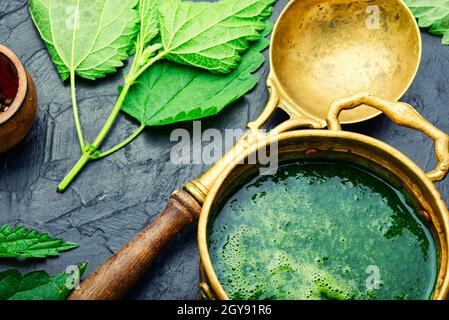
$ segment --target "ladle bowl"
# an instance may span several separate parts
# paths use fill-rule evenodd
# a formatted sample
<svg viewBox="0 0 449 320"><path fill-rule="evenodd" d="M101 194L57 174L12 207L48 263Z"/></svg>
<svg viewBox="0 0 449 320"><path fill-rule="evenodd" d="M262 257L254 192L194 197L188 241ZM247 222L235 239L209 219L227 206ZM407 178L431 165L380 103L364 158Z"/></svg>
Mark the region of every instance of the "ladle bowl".
<svg viewBox="0 0 449 320"><path fill-rule="evenodd" d="M361 92L366 92L387 100L396 101L408 90L418 70L421 57L421 41L419 29L412 14L402 1L381 0L371 1L336 0L304 0L291 2L283 12L276 25L270 49L271 63L271 82L280 96L280 106L293 117L307 117L323 123L332 102ZM354 123L370 119L381 114L378 110L365 107L349 112L343 112L341 119L343 124Z"/></svg>

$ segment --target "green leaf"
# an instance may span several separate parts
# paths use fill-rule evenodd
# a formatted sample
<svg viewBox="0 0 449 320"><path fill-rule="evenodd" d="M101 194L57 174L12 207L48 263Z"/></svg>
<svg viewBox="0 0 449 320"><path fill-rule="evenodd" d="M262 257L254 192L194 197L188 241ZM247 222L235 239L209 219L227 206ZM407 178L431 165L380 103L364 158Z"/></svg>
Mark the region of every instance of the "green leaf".
<svg viewBox="0 0 449 320"><path fill-rule="evenodd" d="M143 45L149 44L159 33L159 23L158 4L160 0L140 0L139 3L140 32L140 38Z"/></svg>
<svg viewBox="0 0 449 320"><path fill-rule="evenodd" d="M52 256L58 256L60 251L61 252L80 247L77 243L66 242L62 239L56 238L50 238L47 233L40 233L35 230L28 230L23 227L16 227L12 228L7 225L0 228L0 258L44 258Z"/></svg>
<svg viewBox="0 0 449 320"><path fill-rule="evenodd" d="M29 4L31 15L35 24L47 46L51 56L63 80L67 79L71 71L82 77L93 80L105 76L109 73L115 72L117 67L123 66L123 60L127 59L134 46L135 35L137 34L139 21L136 8L137 0L30 0Z"/></svg>
<svg viewBox="0 0 449 320"><path fill-rule="evenodd" d="M79 278L84 274L88 264L83 264L78 267L78 272L71 274L64 272L51 277L44 271L33 271L23 276L17 269L12 269L0 272L0 300L65 300L72 290L73 284L79 282Z"/></svg>
<svg viewBox="0 0 449 320"><path fill-rule="evenodd" d="M259 37L260 33L265 27L265 20L271 15L272 11L271 7L275 0L224 0L215 3L193 2L184 2L180 0L162 0L159 7L160 15L160 23L162 42L168 60L205 69L217 73L227 73L236 68L240 59L240 54L248 49L250 41L256 41Z"/></svg>
<svg viewBox="0 0 449 320"><path fill-rule="evenodd" d="M418 21L419 26L423 28L428 28L428 31L433 34L443 36L442 43L448 45L449 45L449 0L404 0L409 7Z"/></svg>
<svg viewBox="0 0 449 320"><path fill-rule="evenodd" d="M241 97L253 88L258 83L258 77L253 74L266 60L261 52L270 44L265 37L261 37L243 57L237 69L227 75L213 74L204 70L177 64L167 61L158 63L148 70L139 78L126 97L122 110L149 127L169 124L177 122L197 119L217 114L228 105ZM265 34L268 34L272 27L270 24Z"/></svg>

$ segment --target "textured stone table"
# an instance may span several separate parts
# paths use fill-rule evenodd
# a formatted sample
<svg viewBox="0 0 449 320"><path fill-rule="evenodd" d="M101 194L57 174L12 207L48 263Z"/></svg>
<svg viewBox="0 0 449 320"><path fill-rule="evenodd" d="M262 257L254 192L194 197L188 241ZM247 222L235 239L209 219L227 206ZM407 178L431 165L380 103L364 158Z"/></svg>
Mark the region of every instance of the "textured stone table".
<svg viewBox="0 0 449 320"><path fill-rule="evenodd" d="M206 170L206 165L176 166L169 161L170 150L174 143L170 141L170 132L179 126L192 131L191 123L149 130L124 150L98 163L91 164L64 195L55 192L58 183L80 155L72 118L69 85L62 83L30 18L26 0L0 0L0 43L10 47L22 60L36 81L39 97L39 115L32 131L25 141L8 153L0 156L0 223L19 224L47 231L56 236L79 243L81 247L58 258L41 261L1 261L0 268L17 267L24 271L35 269L45 269L51 274L65 270L66 266L88 261L90 272L148 224L165 205L170 193ZM197 283L199 258L196 246L196 228L191 228L178 237L158 259L135 289L129 294L129 299L195 299L197 295ZM413 85L403 100L412 104L430 121L449 133L449 47L442 46L439 38L423 33L424 52L420 71ZM78 81L78 96L85 133L90 141L98 133L116 98L117 87L122 81L123 71L97 82ZM432 142L422 135L396 126L382 116L369 122L348 129L376 137L400 149L427 170L433 169L435 163ZM218 116L210 118L202 123L203 129L212 128L224 129L245 127L246 123L259 115L267 99L267 91L262 80L257 88ZM122 140L132 132L135 125L130 118L123 116L106 143L110 146ZM449 201L449 182L438 184L444 198ZM275 8L274 20L288 1L279 0ZM265 78L269 71L267 65L258 73Z"/></svg>

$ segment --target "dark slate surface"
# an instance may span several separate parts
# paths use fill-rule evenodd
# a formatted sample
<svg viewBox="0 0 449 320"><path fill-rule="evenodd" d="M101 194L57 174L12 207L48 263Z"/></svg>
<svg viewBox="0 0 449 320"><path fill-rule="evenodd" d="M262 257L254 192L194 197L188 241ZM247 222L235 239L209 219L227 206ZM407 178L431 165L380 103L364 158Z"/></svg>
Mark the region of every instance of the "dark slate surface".
<svg viewBox="0 0 449 320"><path fill-rule="evenodd" d="M62 84L46 50L35 29L29 15L26 0L0 0L0 42L11 48L22 60L36 81L39 97L39 115L32 131L23 143L8 153L0 156L0 223L19 224L48 231L54 236L62 237L81 244L81 248L62 254L60 258L43 261L1 261L0 268L18 267L24 271L41 268L51 273L61 272L69 265L89 261L91 271L148 224L164 206L170 193L206 170L206 166L175 166L168 160L171 146L170 133L175 127L148 130L126 150L98 163L91 164L63 196L55 192L57 184L79 156L77 141L72 119L69 86ZM160 257L129 296L130 299L195 299L197 295L197 273L199 260L196 245L196 229L192 228L178 237ZM449 83L447 74L449 69L449 47L441 46L439 38L423 33L423 60L417 79L403 100L412 104L430 121L449 133ZM78 96L85 133L90 140L98 133L115 100L117 87L122 81L123 71L96 83L78 80ZM426 170L432 169L435 165L432 143L421 134L397 127L385 118L381 117L372 121L349 129L376 137L402 150ZM218 116L203 121L203 128L244 128L247 122L256 118L267 100L267 91L262 80L258 87L243 99ZM109 146L122 140L131 133L135 125L130 119L123 116L107 142ZM449 200L449 183L438 184L444 199ZM279 0L275 8L275 18L288 1ZM267 66L258 73L265 78L269 71ZM186 129L191 129L191 124L182 124Z"/></svg>

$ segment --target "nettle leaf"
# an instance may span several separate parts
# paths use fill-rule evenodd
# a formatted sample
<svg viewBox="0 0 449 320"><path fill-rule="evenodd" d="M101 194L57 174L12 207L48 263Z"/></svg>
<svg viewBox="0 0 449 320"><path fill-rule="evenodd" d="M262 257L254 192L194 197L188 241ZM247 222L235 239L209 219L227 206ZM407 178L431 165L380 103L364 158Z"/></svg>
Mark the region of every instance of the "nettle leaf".
<svg viewBox="0 0 449 320"><path fill-rule="evenodd" d="M249 48L249 41L254 41L258 39L261 31L265 28L265 20L272 14L271 6L276 0L224 0L214 3L195 2L176 0L162 0L159 5L161 34L164 51L167 52L166 58L172 61L205 69L217 73L227 73L237 67L241 53Z"/></svg>
<svg viewBox="0 0 449 320"><path fill-rule="evenodd" d="M241 97L254 88L258 81L258 77L253 74L266 61L261 51L268 47L269 42L263 35L243 57L237 69L227 75L213 74L207 71L174 63L167 61L158 63L144 73L130 90L121 109L147 126L156 126L197 119L217 114L228 105ZM268 34L271 30L271 24L264 35Z"/></svg>
<svg viewBox="0 0 449 320"><path fill-rule="evenodd" d="M409 7L418 21L419 26L423 28L428 28L429 32L436 35L443 36L442 43L448 45L449 45L449 0L404 0Z"/></svg>
<svg viewBox="0 0 449 320"><path fill-rule="evenodd" d="M58 256L60 252L62 252L80 247L77 243L66 242L62 239L56 238L50 238L47 233L40 233L35 230L28 230L23 227L16 227L12 228L7 225L0 228L0 258L44 258L52 256Z"/></svg>
<svg viewBox="0 0 449 320"><path fill-rule="evenodd" d="M30 12L35 24L47 46L51 56L63 80L67 79L71 71L84 78L92 80L103 77L110 73L115 72L117 67L123 66L123 61L128 58L133 49L139 21L136 8L138 0L30 0Z"/></svg>
<svg viewBox="0 0 449 320"><path fill-rule="evenodd" d="M44 271L34 271L22 276L21 272L16 269L12 269L0 272L0 300L65 300L72 290L73 284L78 282L80 277L84 274L88 264L83 264L78 267L79 272L71 274L64 272L51 277Z"/></svg>
<svg viewBox="0 0 449 320"><path fill-rule="evenodd" d="M140 0L139 5L140 32L140 37L143 44L145 45L151 42L159 33L159 22L158 5L160 0Z"/></svg>

